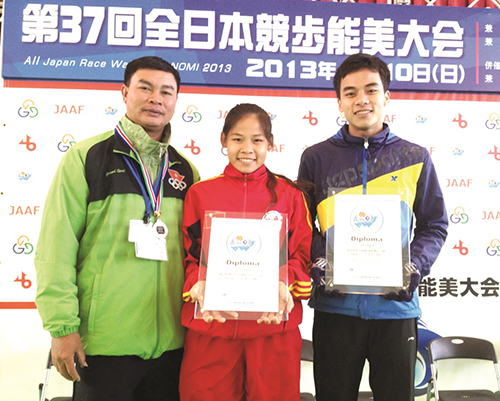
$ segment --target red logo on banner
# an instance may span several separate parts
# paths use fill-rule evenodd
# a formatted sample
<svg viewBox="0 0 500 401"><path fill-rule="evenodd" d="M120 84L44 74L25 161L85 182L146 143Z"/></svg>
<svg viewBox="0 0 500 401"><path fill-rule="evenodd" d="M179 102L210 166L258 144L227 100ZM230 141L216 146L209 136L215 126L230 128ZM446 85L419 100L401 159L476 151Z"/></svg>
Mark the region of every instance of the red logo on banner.
<svg viewBox="0 0 500 401"><path fill-rule="evenodd" d="M497 212L491 211L482 211L483 215L482 220L500 220L500 211L495 211Z"/></svg>
<svg viewBox="0 0 500 401"><path fill-rule="evenodd" d="M315 116L314 118L311 111L309 111L309 116L305 115L302 119L306 119L309 120L309 123L314 126L318 123L318 120Z"/></svg>
<svg viewBox="0 0 500 401"><path fill-rule="evenodd" d="M458 117L459 118L455 118L451 121L458 123L460 128L466 128L468 124L466 120L462 119L462 116L459 112Z"/></svg>
<svg viewBox="0 0 500 401"><path fill-rule="evenodd" d="M500 152L496 146L494 146L494 149L489 151L488 154L489 155L493 155L495 159L496 160L500 161Z"/></svg>
<svg viewBox="0 0 500 401"><path fill-rule="evenodd" d="M31 137L27 135L26 138L26 140L22 140L19 144L20 145L26 145L27 150L29 151L33 151L36 149L36 145L35 143L30 141Z"/></svg>
<svg viewBox="0 0 500 401"><path fill-rule="evenodd" d="M55 104L56 109L53 114L81 114L84 110L84 105L79 105L77 106L73 105L69 106L63 105L59 105Z"/></svg>
<svg viewBox="0 0 500 401"><path fill-rule="evenodd" d="M453 249L455 249L459 250L459 251L462 256L466 256L467 255L469 251L467 247L464 246L462 241L460 240L459 239L459 244L454 246Z"/></svg>
<svg viewBox="0 0 500 401"><path fill-rule="evenodd" d="M200 154L201 150L200 147L195 145L195 141L193 140L191 140L191 144L186 144L183 148L190 149L193 155L197 155Z"/></svg>
<svg viewBox="0 0 500 401"><path fill-rule="evenodd" d="M20 206L14 206L10 205L11 210L9 214L10 215L25 215L23 216L30 215L36 215L40 210L40 206L32 206L34 207L28 206L24 207Z"/></svg>
<svg viewBox="0 0 500 401"><path fill-rule="evenodd" d="M446 187L465 187L467 188L471 186L473 180L471 179L447 179Z"/></svg>
<svg viewBox="0 0 500 401"><path fill-rule="evenodd" d="M285 149L285 144L279 144L281 145L274 144L272 150L271 148L271 152L273 152L282 153Z"/></svg>
<svg viewBox="0 0 500 401"><path fill-rule="evenodd" d="M29 289L32 285L32 281L26 278L27 275L23 272L21 272L21 277L18 276L14 281L15 282L20 282L23 288L25 289Z"/></svg>

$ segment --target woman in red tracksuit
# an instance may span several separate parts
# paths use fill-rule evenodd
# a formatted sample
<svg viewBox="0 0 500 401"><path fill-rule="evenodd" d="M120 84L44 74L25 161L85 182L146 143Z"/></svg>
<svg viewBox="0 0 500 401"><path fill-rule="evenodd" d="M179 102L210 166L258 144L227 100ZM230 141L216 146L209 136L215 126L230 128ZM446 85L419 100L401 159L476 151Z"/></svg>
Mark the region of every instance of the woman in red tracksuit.
<svg viewBox="0 0 500 401"><path fill-rule="evenodd" d="M227 115L221 136L221 145L227 149L229 162L222 175L197 183L191 187L185 198L183 223L184 245L187 254L185 265L184 305L182 311L182 324L187 327L184 356L181 369L180 392L182 401L228 401L299 400L301 338L298 326L302 319L302 306L300 300L309 298L311 287L308 271L312 226L304 195L293 182L284 177L273 174L264 165L267 152L273 145L270 117L264 110L254 104L238 104ZM288 320L284 322L282 313L263 315L257 320L227 320L215 312L204 311L203 319L194 319L195 300L203 304L205 281L199 279L199 262L204 214L207 210L212 211L261 213L275 215L288 214L288 288L280 281L280 294L283 298L280 306L288 312Z"/></svg>

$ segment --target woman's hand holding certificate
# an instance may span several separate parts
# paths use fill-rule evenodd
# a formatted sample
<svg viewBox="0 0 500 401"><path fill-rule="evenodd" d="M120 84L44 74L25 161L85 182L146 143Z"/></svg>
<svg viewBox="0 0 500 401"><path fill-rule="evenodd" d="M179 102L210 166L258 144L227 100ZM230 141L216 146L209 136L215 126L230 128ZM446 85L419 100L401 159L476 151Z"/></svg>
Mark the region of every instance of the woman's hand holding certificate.
<svg viewBox="0 0 500 401"><path fill-rule="evenodd" d="M279 284L279 312L264 312L260 318L257 321L258 324L264 323L267 324L280 324L283 319L283 315L286 310L287 315L293 310L294 304L292 296L289 291L285 283L280 281Z"/></svg>
<svg viewBox="0 0 500 401"><path fill-rule="evenodd" d="M210 323L214 320L220 323L223 323L227 320L217 311L208 311L204 310L204 300L206 281L204 280L200 280L192 287L189 293L191 298L199 303L203 319L206 323ZM234 318L238 318L238 312L223 312L228 314Z"/></svg>

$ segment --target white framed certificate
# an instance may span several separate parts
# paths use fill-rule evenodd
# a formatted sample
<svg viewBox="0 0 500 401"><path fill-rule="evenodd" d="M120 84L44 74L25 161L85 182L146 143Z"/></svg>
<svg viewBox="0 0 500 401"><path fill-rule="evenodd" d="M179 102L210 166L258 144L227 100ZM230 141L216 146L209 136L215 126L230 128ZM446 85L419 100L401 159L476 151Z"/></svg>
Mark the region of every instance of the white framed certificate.
<svg viewBox="0 0 500 401"><path fill-rule="evenodd" d="M362 293L383 294L408 288L411 274L404 267L410 261L409 248L409 233L411 221L411 212L408 200L408 189L398 189L394 194L386 189L372 189L361 195L350 189L330 188L331 195L327 210L327 223L325 228L327 263L326 276L326 290L337 290L348 293Z"/></svg>
<svg viewBox="0 0 500 401"><path fill-rule="evenodd" d="M335 239L334 250L335 281L337 285L401 287L403 285L401 243L401 222L400 197L396 195L343 195L336 198L335 213L335 229L337 234Z"/></svg>
<svg viewBox="0 0 500 401"><path fill-rule="evenodd" d="M262 215L253 213L238 217L242 213L216 212L206 212L202 240L202 253L204 257L200 262L200 279L205 279L204 311L237 312L238 319L253 319L264 312L279 313L279 293L280 281L287 282L287 215L276 213ZM226 314L227 318L234 318L234 314Z"/></svg>

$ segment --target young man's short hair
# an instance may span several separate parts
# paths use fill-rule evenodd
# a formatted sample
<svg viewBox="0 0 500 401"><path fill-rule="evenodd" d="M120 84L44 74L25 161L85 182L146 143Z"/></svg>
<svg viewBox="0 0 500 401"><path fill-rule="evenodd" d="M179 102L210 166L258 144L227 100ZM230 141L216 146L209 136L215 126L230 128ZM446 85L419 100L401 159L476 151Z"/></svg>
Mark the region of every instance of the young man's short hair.
<svg viewBox="0 0 500 401"><path fill-rule="evenodd" d="M179 91L181 82L179 73L170 63L161 58L154 56L146 56L133 60L127 64L124 75L124 85L128 87L130 84L131 79L135 72L141 69L158 70L167 72L173 74L177 84L177 94Z"/></svg>
<svg viewBox="0 0 500 401"><path fill-rule="evenodd" d="M388 91L391 77L389 69L386 63L379 58L375 56L363 53L358 53L348 56L337 69L333 81L333 85L337 95L337 98L340 99L341 81L344 77L351 73L353 73L363 69L367 69L379 73L383 86L384 92Z"/></svg>

